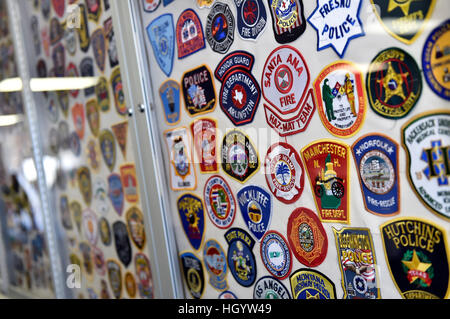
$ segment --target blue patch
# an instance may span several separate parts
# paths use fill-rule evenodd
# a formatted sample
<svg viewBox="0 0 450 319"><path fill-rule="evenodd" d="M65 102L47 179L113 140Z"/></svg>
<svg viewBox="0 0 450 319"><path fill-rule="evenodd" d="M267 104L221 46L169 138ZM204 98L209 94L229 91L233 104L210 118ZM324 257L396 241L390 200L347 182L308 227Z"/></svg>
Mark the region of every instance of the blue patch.
<svg viewBox="0 0 450 319"><path fill-rule="evenodd" d="M243 219L251 233L260 241L268 229L271 221L272 213L272 202L270 194L262 188L257 186L246 186L237 193L237 198Z"/></svg>
<svg viewBox="0 0 450 319"><path fill-rule="evenodd" d="M228 290L223 292L219 295L218 299L238 299L238 297L232 292Z"/></svg>
<svg viewBox="0 0 450 319"><path fill-rule="evenodd" d="M164 110L165 117L166 121L169 125L173 125L179 122L180 118L180 86L176 81L172 80L168 80L162 84L159 90L159 93Z"/></svg>
<svg viewBox="0 0 450 319"><path fill-rule="evenodd" d="M398 152L398 146L395 142L384 136L374 134L365 136L356 141L352 147L353 154L355 159L366 209L373 213L385 216L399 213Z"/></svg>
<svg viewBox="0 0 450 319"><path fill-rule="evenodd" d="M261 91L259 85L250 72L253 66L254 58L252 54L244 51L234 51L226 56L219 64L214 72L216 77L222 84L219 97L221 109L236 126L244 125L252 122L261 98Z"/></svg>
<svg viewBox="0 0 450 319"><path fill-rule="evenodd" d="M289 274L291 270L292 264L292 258L290 250L286 240L281 234L275 231L269 231L263 238L261 244L261 258L267 270L274 276L280 279L286 278Z"/></svg>
<svg viewBox="0 0 450 319"><path fill-rule="evenodd" d="M228 265L233 276L239 284L245 287L251 286L255 281L257 273L256 261L252 250L254 246L255 242L249 234L243 230L238 228L233 228L225 233L225 239L229 245L227 255Z"/></svg>
<svg viewBox="0 0 450 319"><path fill-rule="evenodd" d="M222 291L227 289L228 285L226 280L227 272L227 260L224 252L222 248L219 243L215 239L211 239L204 244L203 253L203 259L208 273L210 277L208 282L216 289Z"/></svg>
<svg viewBox="0 0 450 319"><path fill-rule="evenodd" d="M237 10L237 30L241 37L245 40L256 40L260 34L264 31L267 23L267 14L262 0L234 0Z"/></svg>
<svg viewBox="0 0 450 319"><path fill-rule="evenodd" d="M175 0L163 0L163 6L166 6L174 1Z"/></svg>
<svg viewBox="0 0 450 319"><path fill-rule="evenodd" d="M149 39L152 46L155 58L158 64L164 73L168 76L171 74L173 66L174 57L175 37L173 21L173 17L172 14L163 14L151 22L146 28Z"/></svg>
<svg viewBox="0 0 450 319"><path fill-rule="evenodd" d="M178 198L177 205L181 222L186 235L188 238L190 243L195 250L197 250L200 248L203 238L205 227L204 207L201 199L193 194L187 193Z"/></svg>
<svg viewBox="0 0 450 319"><path fill-rule="evenodd" d="M111 174L108 178L108 196L110 199L113 206L113 207L120 217L122 215L124 203L124 193L122 184L120 176L117 174Z"/></svg>

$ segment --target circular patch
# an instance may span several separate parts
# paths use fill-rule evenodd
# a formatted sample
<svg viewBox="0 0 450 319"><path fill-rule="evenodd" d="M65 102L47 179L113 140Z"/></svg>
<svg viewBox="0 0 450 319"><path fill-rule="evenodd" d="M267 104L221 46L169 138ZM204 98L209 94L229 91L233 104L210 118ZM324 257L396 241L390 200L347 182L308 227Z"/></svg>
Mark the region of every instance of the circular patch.
<svg viewBox="0 0 450 319"><path fill-rule="evenodd" d="M257 273L257 267L255 258L252 250L254 246L255 242L249 234L243 230L238 228L233 228L225 233L225 238L229 245L227 255L228 266L235 280L244 287L250 287L255 282Z"/></svg>
<svg viewBox="0 0 450 319"><path fill-rule="evenodd" d="M274 276L280 279L284 279L288 276L291 271L292 265L292 259L290 249L284 237L279 233L275 231L269 231L263 238L261 242L260 249L261 258L267 270Z"/></svg>
<svg viewBox="0 0 450 319"><path fill-rule="evenodd" d="M286 204L294 203L302 194L304 186L304 170L303 165L298 154L292 146L284 142L280 142L272 145L268 150L265 161L265 175L267 184L274 195L277 199Z"/></svg>
<svg viewBox="0 0 450 319"><path fill-rule="evenodd" d="M253 295L253 299L291 299L288 289L277 279L273 277L269 276L265 276L260 278L257 282L254 287Z"/></svg>
<svg viewBox="0 0 450 319"><path fill-rule="evenodd" d="M376 194L385 194L389 192L393 187L395 182L395 170L391 161L387 155L382 152L378 150L373 150L366 153L361 159L359 168L361 179L366 187L371 191Z"/></svg>
<svg viewBox="0 0 450 319"><path fill-rule="evenodd" d="M233 42L234 38L234 31L235 23L233 15L231 10L228 5L220 2L216 2L207 17L206 28L205 26L207 40L213 51L220 53L226 53L229 49Z"/></svg>
<svg viewBox="0 0 450 319"><path fill-rule="evenodd" d="M205 242L203 250L203 258L206 269L209 275L209 283L216 289L221 291L227 289L228 285L226 280L227 270L227 260L224 251L220 245L216 240L212 239Z"/></svg>
<svg viewBox="0 0 450 319"><path fill-rule="evenodd" d="M222 229L230 227L234 220L236 211L236 201L230 187L224 179L218 175L214 175L208 179L205 185L204 192L204 199L209 218L214 225Z"/></svg>
<svg viewBox="0 0 450 319"><path fill-rule="evenodd" d="M420 96L422 89L422 85L421 74L418 66L414 59L406 52L398 48L389 48L380 52L372 61L369 67L367 74L366 82L368 98L371 108L378 114L384 117L395 119L404 117L410 112L417 102Z"/></svg>
<svg viewBox="0 0 450 319"><path fill-rule="evenodd" d="M328 241L326 233L319 219L314 212L306 208L296 208L289 217L287 231L289 244L296 258L303 264L309 267L315 267L321 264L326 257L328 246Z"/></svg>

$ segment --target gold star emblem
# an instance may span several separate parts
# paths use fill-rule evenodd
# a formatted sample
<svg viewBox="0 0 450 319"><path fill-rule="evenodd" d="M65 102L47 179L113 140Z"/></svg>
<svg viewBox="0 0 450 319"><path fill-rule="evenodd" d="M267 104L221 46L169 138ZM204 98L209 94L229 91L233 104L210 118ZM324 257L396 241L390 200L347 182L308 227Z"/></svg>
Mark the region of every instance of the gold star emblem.
<svg viewBox="0 0 450 319"><path fill-rule="evenodd" d="M395 8L400 7L405 16L408 15L410 6L413 0L389 0L388 11L389 12L393 11Z"/></svg>
<svg viewBox="0 0 450 319"><path fill-rule="evenodd" d="M413 250L413 256L411 260L412 261L403 261L402 259L402 263L410 270L416 270L421 272L425 272L427 271L430 266L431 268L432 263L425 263L421 262L415 250ZM419 277L415 276L411 278L411 282L413 282Z"/></svg>

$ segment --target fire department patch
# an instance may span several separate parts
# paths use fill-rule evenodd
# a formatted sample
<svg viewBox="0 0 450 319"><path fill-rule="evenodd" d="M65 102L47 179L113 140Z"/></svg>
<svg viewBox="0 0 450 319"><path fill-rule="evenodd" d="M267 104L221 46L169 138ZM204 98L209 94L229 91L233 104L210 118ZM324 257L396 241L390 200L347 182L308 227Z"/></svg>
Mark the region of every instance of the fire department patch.
<svg viewBox="0 0 450 319"><path fill-rule="evenodd" d="M297 260L309 267L315 267L321 264L327 255L328 245L328 241L326 233L320 221L314 212L306 208L302 207L303 208L296 208L290 215L287 226L287 235L290 246Z"/></svg>
<svg viewBox="0 0 450 319"><path fill-rule="evenodd" d="M211 286L220 291L226 290L228 288L228 284L226 279L227 273L227 260L223 249L219 243L216 240L212 239L206 242L203 249L203 258L207 271L209 275L209 282Z"/></svg>
<svg viewBox="0 0 450 319"><path fill-rule="evenodd" d="M187 193L181 196L180 196L177 202L177 206L181 222L185 233L188 238L191 245L195 250L199 250L204 237L205 227L205 221L203 203L201 199L195 195L190 193Z"/></svg>
<svg viewBox="0 0 450 319"><path fill-rule="evenodd" d="M180 254L181 263L186 284L191 295L195 299L201 299L204 292L205 287L205 283L203 266L201 260L192 253L188 252Z"/></svg>
<svg viewBox="0 0 450 319"><path fill-rule="evenodd" d="M394 119L402 118L409 114L419 99L422 91L422 83L421 72L415 60L406 52L398 48L389 48L382 51L372 60L367 73L366 84L369 103L372 109L378 114L384 117Z"/></svg>
<svg viewBox="0 0 450 319"><path fill-rule="evenodd" d="M449 297L449 264L447 242L445 233L448 231L428 221L417 218L409 217L404 218L397 218L386 223L380 226L385 256L392 279L401 295L404 299L445 299Z"/></svg>
<svg viewBox="0 0 450 319"><path fill-rule="evenodd" d="M268 0L269 10L271 12L273 29L276 41L281 44L295 41L299 37L303 34L306 28L306 21L304 15L303 4L303 0Z"/></svg>
<svg viewBox="0 0 450 319"><path fill-rule="evenodd" d="M408 179L412 188L418 197L427 208L431 211L446 219L450 219L450 129L450 111L447 110L437 111L422 113L409 120L402 128L402 144L407 154Z"/></svg>
<svg viewBox="0 0 450 319"><path fill-rule="evenodd" d="M304 167L298 154L292 146L284 142L280 142L272 145L268 150L265 160L265 176L267 184L274 195L277 199L286 204L291 204L297 201L303 192L304 186Z"/></svg>
<svg viewBox="0 0 450 319"><path fill-rule="evenodd" d="M376 265L377 265L373 243L371 234L369 228L355 228L345 227L338 231L332 227L336 241L336 245L342 278L342 285L344 293L344 299L381 299L379 287L379 283L377 279Z"/></svg>
<svg viewBox="0 0 450 319"><path fill-rule="evenodd" d="M323 124L328 131L335 136L347 138L352 136L357 133L362 126L365 116L366 111L365 96L362 73L355 64L347 61L339 61L331 64L324 68L314 82L314 86L318 107L319 114Z"/></svg>
<svg viewBox="0 0 450 319"><path fill-rule="evenodd" d="M200 50L205 48L205 41L201 22L198 16L193 9L187 9L181 13L178 19L176 26L176 36L178 51L178 59L184 58Z"/></svg>
<svg viewBox="0 0 450 319"><path fill-rule="evenodd" d="M282 282L275 278L270 276L264 276L259 279L256 283L254 287L253 294L253 299L291 299L288 289L284 286Z"/></svg>
<svg viewBox="0 0 450 319"><path fill-rule="evenodd" d="M349 166L350 148L345 144L337 141L329 140L319 140L308 145L302 149L301 153L303 158L314 195L315 202L319 213L320 220L324 222L330 222L349 223L350 219L349 204L349 189L350 181Z"/></svg>
<svg viewBox="0 0 450 319"><path fill-rule="evenodd" d="M237 18L237 28L238 32L242 39L247 40L256 40L259 36L265 29L267 22L267 15L263 0L233 0L236 6L237 12L236 20Z"/></svg>
<svg viewBox="0 0 450 319"><path fill-rule="evenodd" d="M334 283L326 276L320 272L312 269L308 269L300 269L293 273L290 277L290 282L292 294L294 299L336 299L336 292Z"/></svg>
<svg viewBox="0 0 450 319"><path fill-rule="evenodd" d="M205 184L204 193L204 197L207 213L212 223L219 228L224 229L230 227L234 220L236 213L236 201L229 185L220 175L212 175Z"/></svg>
<svg viewBox="0 0 450 319"><path fill-rule="evenodd" d="M398 144L387 136L379 134L369 134L360 138L353 144L352 149L359 178L365 206L368 211L375 214L383 216L391 216L400 213L400 188L398 168L399 163L398 158Z"/></svg>
<svg viewBox="0 0 450 319"><path fill-rule="evenodd" d="M291 251L287 242L285 238L281 234L277 232L272 230L267 232L261 240L260 249L261 258L267 270L274 276L279 279L284 279L290 274L292 267L292 260Z"/></svg>
<svg viewBox="0 0 450 319"><path fill-rule="evenodd" d="M199 164L201 173L214 173L218 172L217 155L217 124L216 120L208 118L202 118L198 119L191 123L190 127L194 142L194 147L196 151L198 159L200 160Z"/></svg>
<svg viewBox="0 0 450 319"><path fill-rule="evenodd" d="M165 117L165 120L168 125L176 125L180 120L181 115L180 100L180 87L178 82L169 79L162 84L159 90L159 93L163 108Z"/></svg>
<svg viewBox="0 0 450 319"><path fill-rule="evenodd" d="M206 38L213 51L224 54L228 51L232 44L234 40L234 33L235 23L234 18L232 12L230 8L227 4L220 2L216 2L208 15L205 30L206 34Z"/></svg>

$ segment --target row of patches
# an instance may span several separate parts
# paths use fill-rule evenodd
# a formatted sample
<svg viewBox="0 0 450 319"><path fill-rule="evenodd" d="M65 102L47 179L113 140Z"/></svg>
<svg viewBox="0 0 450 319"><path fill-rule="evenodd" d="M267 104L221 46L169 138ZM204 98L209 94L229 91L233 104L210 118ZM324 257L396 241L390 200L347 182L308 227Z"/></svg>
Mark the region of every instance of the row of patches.
<svg viewBox="0 0 450 319"><path fill-rule="evenodd" d="M356 140L351 148L345 143L329 139L318 140L306 146L301 150L302 162L298 153L291 145L283 142L275 143L268 149L264 162L265 178L271 193L280 201L285 204L295 203L303 193L306 170L321 221L350 223L350 153L353 154L366 209L372 213L383 216L391 216L400 213L399 145L389 137L379 133L365 135ZM163 132L168 150L170 177L170 187L176 191L197 189L197 178L192 146L195 148L201 173L218 173L220 164L224 173L233 179L244 184L258 171L261 165L258 153L251 139L238 129L227 130L219 150L216 121L208 118L202 118L191 122L191 132L195 141L191 142L188 128L181 127ZM449 194L450 164L450 111L443 110L418 114L402 127L402 143L407 155L408 178L411 186L418 197L429 210L446 219L450 218ZM211 213L213 223L220 228L228 228L231 224L234 217L229 217L236 205L230 187L222 177L214 175L205 183L204 198Z"/></svg>
<svg viewBox="0 0 450 319"><path fill-rule="evenodd" d="M327 235L315 213L306 208L296 208L289 218L287 229L288 241L277 231L269 231L260 240L260 254L262 262L270 275L261 277L257 280L257 265L253 250L256 241L243 229L232 228L223 235L229 247L226 253L220 244L214 238L205 242L202 249L203 261L192 252L180 253L182 271L188 290L193 298L201 298L206 288L205 277L205 269L209 279L209 284L220 292L219 298L238 298L235 294L229 290L227 279L228 269L237 283L244 287L253 287L253 299L305 299L337 299L335 284L325 274L310 268L303 268L291 273L292 263L292 253L300 263L308 267L317 267L325 259L328 248ZM388 268L395 285L404 299L445 299L449 293L449 268L448 251L445 230L428 221L411 217L394 219L379 226ZM381 299L379 273L371 234L369 228L357 228L345 227L340 230L333 228L342 280L343 299ZM289 277L291 295L282 281ZM191 195L187 195L180 200L184 201Z"/></svg>
<svg viewBox="0 0 450 319"><path fill-rule="evenodd" d="M233 43L235 22L231 10L226 3L216 2L208 16L204 35L201 22L194 10L188 9L182 12L174 28L172 14L164 14L152 21L147 27L147 33L157 61L164 73L169 77L172 71L175 46L175 40L178 48L178 58L182 59L206 47L205 38L215 52L225 54ZM319 0L318 6L308 20L319 33L318 50L332 46L341 58L343 57L349 40L364 35L359 18L360 1L350 0L332 3ZM448 63L445 59L448 49L446 42L450 21L446 21L432 31L425 43L422 59L426 79L433 91L448 100L450 96L448 84ZM430 17L435 1L417 1L412 5L390 5L386 11L384 1L372 1L378 6L382 7L381 16L391 22L389 29L395 29L394 33L400 36L404 42L413 41L422 29L422 23ZM409 55L402 53L382 54L381 63L392 61L392 71L404 78L397 78L386 88L378 88L382 96L377 97L381 103L380 108L396 109L402 109L402 105L406 97L399 101L402 97L399 90L405 90L401 81L421 82L417 66ZM275 38L281 44L291 42L303 33L306 27L302 3L298 0L289 0L279 1L269 0L269 6L273 17ZM262 0L235 0L237 11L237 26L241 38L255 40L266 25L267 16ZM414 101L414 95L420 94L420 83L418 83L419 89L406 86L413 95L409 99ZM389 102L389 93L383 94L385 90L400 97ZM401 13L408 17L408 26L404 26ZM389 114L384 115L398 118L399 114ZM386 73L376 68L375 73ZM408 110L402 110L402 116L406 115ZM352 108L353 114L357 111ZM379 86L380 82L373 85Z"/></svg>

